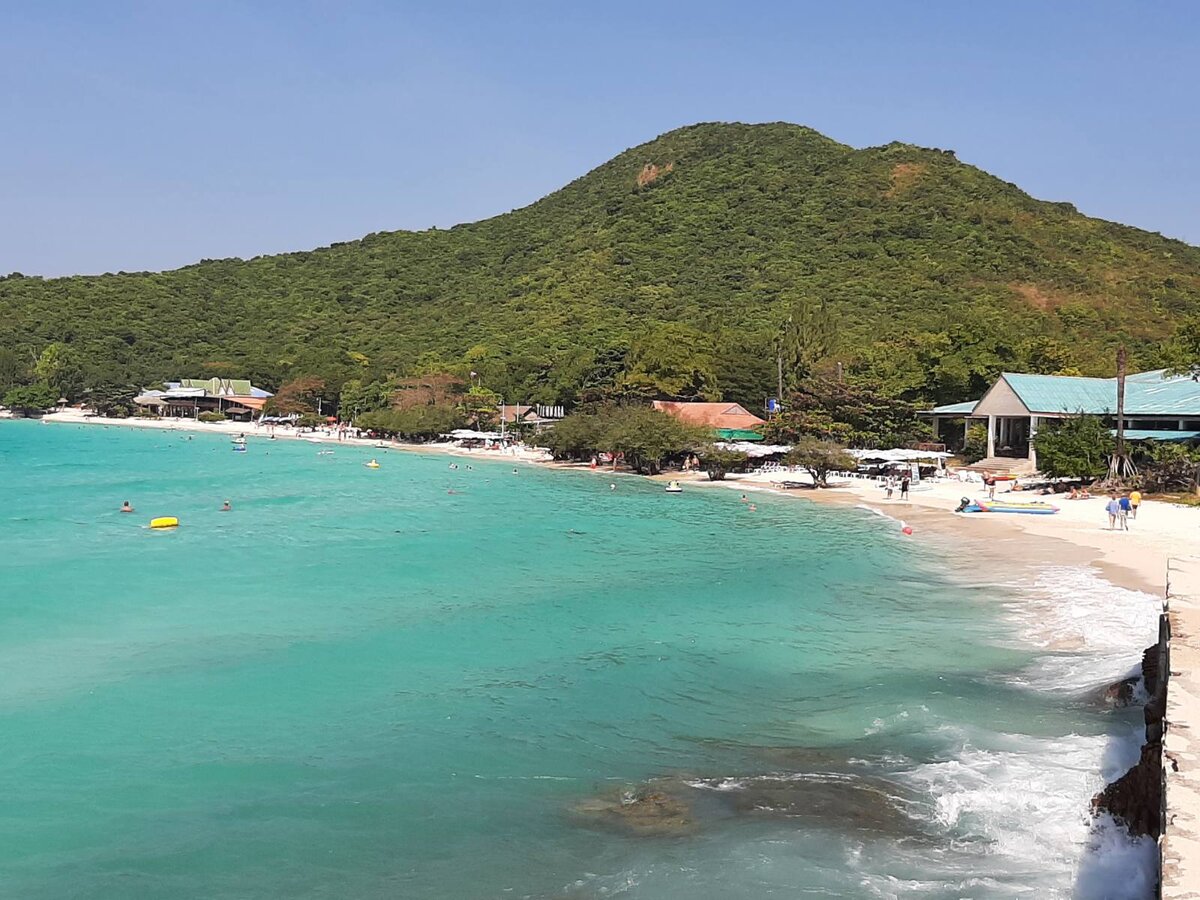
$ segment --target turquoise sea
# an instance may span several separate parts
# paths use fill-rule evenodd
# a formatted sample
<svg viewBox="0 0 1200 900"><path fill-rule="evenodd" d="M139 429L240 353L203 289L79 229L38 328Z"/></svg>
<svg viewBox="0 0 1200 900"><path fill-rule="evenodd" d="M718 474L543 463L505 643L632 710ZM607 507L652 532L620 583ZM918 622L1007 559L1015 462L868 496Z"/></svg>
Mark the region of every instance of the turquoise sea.
<svg viewBox="0 0 1200 900"><path fill-rule="evenodd" d="M673 497L647 481L533 467L377 450L251 438L248 453L233 453L228 436L4 421L0 442L0 896L7 898L476 898L1047 897L1143 897L1150 890L1152 849L1087 816L1087 798L1135 757L1139 710L1106 710L1089 691L1125 674L1154 635L1145 596L1111 588L1087 570L1046 571L1009 584L940 540L902 536L896 522L871 512L757 494L753 512L733 490L695 488ZM687 812L641 833L622 815L650 791ZM1047 650L1046 630L1079 631L1070 650ZM181 528L161 533L144 527L153 515L178 515Z"/></svg>

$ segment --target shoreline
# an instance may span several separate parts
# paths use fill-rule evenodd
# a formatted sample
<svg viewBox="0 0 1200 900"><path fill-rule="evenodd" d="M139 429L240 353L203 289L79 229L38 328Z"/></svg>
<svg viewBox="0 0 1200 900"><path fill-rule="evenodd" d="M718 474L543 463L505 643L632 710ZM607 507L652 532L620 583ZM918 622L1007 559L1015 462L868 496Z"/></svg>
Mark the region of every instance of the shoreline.
<svg viewBox="0 0 1200 900"><path fill-rule="evenodd" d="M1200 548L1200 509L1149 499L1142 504L1139 520L1132 520L1129 532L1110 532L1105 527L1104 498L1071 501L1051 496L1061 512L1052 516L975 513L967 515L952 512L962 497L982 494L982 485L949 481L933 483L911 493L908 500L886 500L875 481L852 481L821 489L784 489L760 476L731 475L713 483L699 473L668 473L646 477L655 481L678 480L689 486L759 491L821 503L863 506L916 526L914 539L924 530L955 539L976 538L990 546L1011 541L1018 554L1060 559L1068 546L1073 557L1087 556L1087 563L1103 572L1115 586L1164 596L1169 560L1196 556ZM543 451L528 449L517 451L468 450L451 444L391 442L318 433L297 434L289 429L268 433L253 424L233 422L202 423L192 419L153 419L86 417L74 411L47 414L40 420L46 423L153 429L234 436L243 434L249 439L276 439L415 453L426 453L524 463L609 477L633 474L601 466L594 470L585 464L551 460ZM1041 495L1021 493L1021 499L1039 499ZM1189 531L1197 539L1187 540Z"/></svg>

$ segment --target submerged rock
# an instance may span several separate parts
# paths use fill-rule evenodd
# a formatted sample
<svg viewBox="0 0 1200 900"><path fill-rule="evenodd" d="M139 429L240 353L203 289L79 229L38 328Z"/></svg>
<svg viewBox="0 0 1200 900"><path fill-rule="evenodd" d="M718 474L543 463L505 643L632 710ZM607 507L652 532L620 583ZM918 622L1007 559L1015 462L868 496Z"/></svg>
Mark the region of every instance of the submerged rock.
<svg viewBox="0 0 1200 900"><path fill-rule="evenodd" d="M894 785L881 779L842 773L792 773L721 777L679 777L658 779L616 796L602 796L577 803L571 811L587 825L611 828L642 836L685 834L715 822L743 818L807 819L823 827L874 832L893 837L908 837L920 834L919 824L903 812L903 799Z"/></svg>
<svg viewBox="0 0 1200 900"><path fill-rule="evenodd" d="M573 807L574 814L590 823L627 831L636 835L648 836L680 834L694 830L696 824L690 806L680 798L654 788L647 786L637 790L627 791L612 797L600 797L580 802Z"/></svg>
<svg viewBox="0 0 1200 900"><path fill-rule="evenodd" d="M879 778L839 773L797 773L764 775L733 779L701 779L688 782L696 790L715 791L733 815L760 818L801 818L825 826L844 829L873 831L895 837L916 835L919 831L918 823L904 812L902 806L905 801L896 785Z"/></svg>

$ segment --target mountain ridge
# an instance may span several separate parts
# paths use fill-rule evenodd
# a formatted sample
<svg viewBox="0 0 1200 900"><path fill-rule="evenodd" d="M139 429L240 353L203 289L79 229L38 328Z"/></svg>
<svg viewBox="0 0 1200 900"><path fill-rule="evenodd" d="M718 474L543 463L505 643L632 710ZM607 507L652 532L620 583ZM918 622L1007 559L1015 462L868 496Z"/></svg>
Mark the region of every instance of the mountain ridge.
<svg viewBox="0 0 1200 900"><path fill-rule="evenodd" d="M1082 215L1069 203L1036 200L1018 187L958 160L953 152L895 142L857 150L801 125L702 123L682 127L630 148L526 207L446 229L381 231L307 251L199 261L174 270L49 278L15 275L0 280L0 345L21 351L62 340L97 367L144 379L176 374L254 373L261 382L313 371L330 380L439 367L482 371L510 396L567 403L616 360L626 371L655 347L655 331L676 329L657 343L688 345L723 393L744 403L768 391L772 381L767 364L779 319L798 304L824 304L837 322L830 356L855 376L884 382L895 393L941 401L968 392L1001 365L1103 374L1116 342L1131 345L1138 364L1157 365L1167 354L1177 319L1200 313L1200 249L1161 235Z"/></svg>

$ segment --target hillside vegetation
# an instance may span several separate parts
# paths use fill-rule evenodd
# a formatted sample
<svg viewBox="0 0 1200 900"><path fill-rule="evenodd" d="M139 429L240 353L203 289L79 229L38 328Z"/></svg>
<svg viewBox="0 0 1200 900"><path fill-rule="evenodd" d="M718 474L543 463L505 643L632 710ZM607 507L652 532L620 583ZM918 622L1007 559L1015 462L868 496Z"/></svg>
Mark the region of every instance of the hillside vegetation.
<svg viewBox="0 0 1200 900"><path fill-rule="evenodd" d="M207 260L175 271L44 279L13 274L0 282L0 380L28 380L33 359L52 341L67 344L91 381L149 382L179 376L247 376L270 388L297 376L317 376L330 385L426 372L478 373L479 381L511 401L572 403L597 392L739 400L756 409L775 386L777 344L783 343L789 371L842 364L846 377L911 400L943 402L976 396L1000 369L1111 374L1114 345L1127 341L1135 367L1151 367L1176 358L1175 327L1200 312L1200 249L1150 233L1083 216L1068 204L1042 202L944 152L900 144L857 150L796 125L703 124L679 129L628 151L527 208L448 230L379 233L317 250L250 259Z"/></svg>

